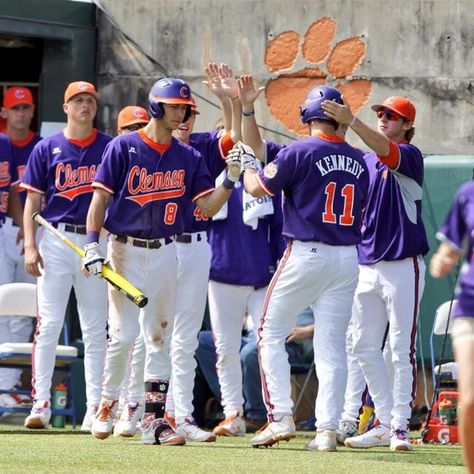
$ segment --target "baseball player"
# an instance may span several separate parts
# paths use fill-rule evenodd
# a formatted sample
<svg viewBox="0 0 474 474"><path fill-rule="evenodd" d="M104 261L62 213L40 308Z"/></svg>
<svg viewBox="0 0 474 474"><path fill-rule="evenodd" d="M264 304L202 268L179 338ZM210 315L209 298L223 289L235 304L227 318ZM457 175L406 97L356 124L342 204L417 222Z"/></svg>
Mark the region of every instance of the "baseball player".
<svg viewBox="0 0 474 474"><path fill-rule="evenodd" d="M205 162L197 151L173 138L172 133L191 113L192 100L190 87L180 79L164 78L155 83L149 94L149 111L152 119L142 130L114 138L105 151L101 166L95 178L93 199L87 217L88 243L85 247L84 266L93 274L101 273L103 258L99 249L99 233L103 226L109 231L108 258L113 268L142 289L149 299L137 318L135 309L122 293L109 287L109 339L101 403L92 428L95 437L105 440L111 433L128 354L140 331L145 339L146 351L145 374L145 411L141 424L143 444L181 445L186 443L183 437L174 433L164 416L171 366L169 353L170 339L173 323L177 282L177 259L173 236L183 234L186 212L194 200L202 214L213 216L227 200L240 174L240 164L237 159L229 164L227 177L219 188L214 189Z"/></svg>
<svg viewBox="0 0 474 474"><path fill-rule="evenodd" d="M136 434L139 421L144 411L144 394L143 390L144 382L144 374L145 358L146 352L143 338L140 334L134 343L133 350L130 355L129 370L126 370L116 415L116 421L113 432L114 436L132 437ZM136 131L144 127L149 121L149 114L144 108L137 106L125 106L119 113L117 119L117 134L122 135ZM136 308L136 313L138 317L138 308Z"/></svg>
<svg viewBox="0 0 474 474"><path fill-rule="evenodd" d="M2 116L6 121L6 133L12 142L13 160L13 165L16 169L17 180L11 185L17 188L23 176L28 158L34 146L42 138L29 129L34 113L34 104L31 91L23 87L10 87L5 93L3 100ZM5 282L35 282L35 278L25 272L23 257L23 241L19 239L19 225L15 223L11 217L7 216L4 225L4 232L6 251L5 259L1 261L7 273ZM21 318L17 317L11 318L4 317L0 319L0 340L11 342L28 342L32 332L32 322L30 317ZM0 369L0 388L7 389L21 385L21 370L15 369ZM1 394L0 399L0 404L6 404L12 406L31 401L29 397L12 394ZM26 198L26 190L19 189L20 198L23 208Z"/></svg>
<svg viewBox="0 0 474 474"><path fill-rule="evenodd" d="M315 319L314 338L314 357L319 383L319 391L315 408L317 435L308 448L323 451L336 450L335 432L342 409L347 375L345 337L350 318L352 301L358 275L357 246L361 238L360 229L368 184L368 171L361 153L336 135L337 123L325 115L322 108L323 101L336 101L342 104L341 94L335 89L323 85L311 90L300 109L302 122L308 124L310 137L293 143L280 151L274 161L258 172L254 168L254 157L245 150L241 150L245 189L254 196L272 195L284 191L283 214L283 234L288 240L286 251L268 288L258 330L259 338L258 343L264 400L268 411L268 426L250 441L253 447L270 446L281 440L289 440L295 436L295 427L292 415L290 369L285 350L285 341L299 314L305 307L311 306Z"/></svg>
<svg viewBox="0 0 474 474"><path fill-rule="evenodd" d="M7 266L3 263L7 260L4 233L4 223L8 213L13 216L15 223L21 226L22 218L22 208L18 190L10 183L17 181L16 169L13 165L13 152L11 142L5 134L0 134L0 262L3 262L0 266L0 284L8 283L8 277ZM0 333L0 338L1 336L6 333Z"/></svg>
<svg viewBox="0 0 474 474"><path fill-rule="evenodd" d="M103 151L110 138L93 127L93 121L97 111L98 94L94 85L83 81L69 83L65 91L63 109L67 117L67 124L63 131L41 141L34 147L27 164L21 186L28 191L24 215L25 239L25 269L37 278L38 319L34 342L32 383L34 403L30 414L25 421L26 428L47 428L51 417L50 398L51 383L55 361L55 349L61 332L70 291L73 284L78 304L78 310L85 348L84 363L87 405L87 410L82 429L90 429L90 422L96 411L100 400L100 385L102 380L106 343L107 300L104 280L88 278L82 273L80 257L49 232L45 232L38 247L35 240L37 225L32 219L33 213L41 211L42 215L78 246L84 246L86 242L86 216L92 195L92 183L100 163Z"/></svg>
<svg viewBox="0 0 474 474"><path fill-rule="evenodd" d="M372 106L378 117L377 130L373 130L352 114L348 106L329 102L322 104L327 116L351 127L373 151L365 156L370 176L370 183L367 207L364 215L363 238L359 248L360 275L354 301L352 320L354 327L354 354L358 359L364 373L380 424L363 434L346 440L344 445L355 448L365 448L375 446L390 446L391 451L404 451L412 449L407 429L414 397L416 368L415 347L417 317L424 286L425 265L423 259L429 248L421 214L421 202L424 171L421 151L410 142L414 134L415 106L407 97L393 96L378 104ZM392 391L389 374L381 349L388 320L389 326L388 341L392 355L394 374Z"/></svg>
<svg viewBox="0 0 474 474"><path fill-rule="evenodd" d="M454 199L450 210L443 224L437 234L437 238L442 242L430 262L430 272L433 277L440 278L447 274L465 254L467 263L462 269L460 279L460 290L457 303L454 307L453 312L454 322L452 330L452 340L458 369L459 405L463 408L460 412L459 425L462 446L465 463L470 473L474 473L474 426L472 422L474 413L474 268L472 264L474 247L474 180L461 186Z"/></svg>
<svg viewBox="0 0 474 474"><path fill-rule="evenodd" d="M201 213L198 206L193 205L188 208L185 218L184 233L175 237L178 262L178 282L174 323L171 346L172 362L172 371L171 388L168 395L166 408L168 420L178 433L189 441L212 442L216 440L216 435L199 428L192 416L193 408L192 402L196 363L194 356L198 343L198 335L202 325L205 310L211 257L211 250L206 233L211 219ZM232 136L236 133L233 129L227 133L217 130L207 133L193 133L196 116L199 112L194 102L188 120L182 123L173 133L174 137L196 149L202 156L207 165L213 181L225 170L225 157L239 137ZM237 82L233 77L232 69L222 63L219 68L226 79L226 84L233 86L229 96L238 97ZM221 81L212 81L213 86L209 89L220 99L223 111L225 111L224 103L231 101L226 92L222 93L223 87ZM211 84L211 78L207 68L217 66L213 62L206 68L207 82Z"/></svg>

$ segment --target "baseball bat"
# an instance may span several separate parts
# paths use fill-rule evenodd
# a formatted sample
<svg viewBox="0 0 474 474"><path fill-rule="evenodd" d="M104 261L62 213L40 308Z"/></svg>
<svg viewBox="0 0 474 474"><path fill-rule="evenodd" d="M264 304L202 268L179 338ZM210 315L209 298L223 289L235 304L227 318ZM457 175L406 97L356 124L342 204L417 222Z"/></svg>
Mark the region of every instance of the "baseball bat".
<svg viewBox="0 0 474 474"><path fill-rule="evenodd" d="M102 268L102 273L100 276L114 287L140 308L144 307L148 302L148 298L144 295L142 291L137 288L125 278L116 272L106 263ZM69 247L82 257L84 257L85 251L77 246L62 233L47 221L37 212L32 215L33 220L47 229L66 244Z"/></svg>

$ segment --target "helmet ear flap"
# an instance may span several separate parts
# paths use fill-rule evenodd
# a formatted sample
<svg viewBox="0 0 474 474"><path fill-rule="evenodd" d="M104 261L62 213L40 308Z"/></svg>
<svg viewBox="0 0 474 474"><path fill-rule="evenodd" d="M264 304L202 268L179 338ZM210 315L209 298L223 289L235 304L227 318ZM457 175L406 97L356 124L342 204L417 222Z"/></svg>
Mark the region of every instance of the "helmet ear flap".
<svg viewBox="0 0 474 474"><path fill-rule="evenodd" d="M186 110L186 111L185 115L183 119L183 123L185 122L190 118L192 111L191 105L187 105Z"/></svg>
<svg viewBox="0 0 474 474"><path fill-rule="evenodd" d="M164 110L162 104L158 102L158 103L150 101L149 104L149 113L152 118L157 119L158 119L162 118L164 114Z"/></svg>

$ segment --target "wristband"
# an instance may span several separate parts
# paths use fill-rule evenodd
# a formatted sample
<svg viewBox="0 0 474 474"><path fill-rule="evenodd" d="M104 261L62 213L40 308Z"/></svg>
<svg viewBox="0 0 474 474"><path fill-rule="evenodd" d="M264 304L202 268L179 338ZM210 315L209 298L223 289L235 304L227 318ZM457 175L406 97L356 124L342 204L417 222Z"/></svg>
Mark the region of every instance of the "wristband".
<svg viewBox="0 0 474 474"><path fill-rule="evenodd" d="M249 113L242 111L242 115L245 117L254 117L255 115L255 111L247 112Z"/></svg>
<svg viewBox="0 0 474 474"><path fill-rule="evenodd" d="M354 116L352 120L348 126L349 128L353 126L357 118L354 114Z"/></svg>
<svg viewBox="0 0 474 474"><path fill-rule="evenodd" d="M86 243L88 244L96 242L97 244L99 241L99 237L100 233L96 231L88 231L87 234L86 239Z"/></svg>
<svg viewBox="0 0 474 474"><path fill-rule="evenodd" d="M234 188L235 182L231 180L226 176L222 184L223 184L224 188L229 189L227 190L232 190Z"/></svg>

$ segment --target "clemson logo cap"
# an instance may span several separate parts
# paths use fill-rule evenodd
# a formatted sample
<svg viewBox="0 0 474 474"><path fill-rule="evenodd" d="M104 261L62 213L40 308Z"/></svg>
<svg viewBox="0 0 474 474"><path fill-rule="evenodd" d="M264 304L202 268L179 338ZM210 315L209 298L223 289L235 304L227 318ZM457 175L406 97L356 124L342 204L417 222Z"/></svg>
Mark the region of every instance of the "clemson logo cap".
<svg viewBox="0 0 474 474"><path fill-rule="evenodd" d="M371 108L376 112L382 109L388 109L393 111L397 113L406 119L411 122L415 122L416 110L414 105L407 97L399 96L393 96L388 98L381 104L374 104Z"/></svg>
<svg viewBox="0 0 474 474"><path fill-rule="evenodd" d="M88 93L92 95L97 99L99 99L99 95L94 85L88 82L82 81L77 81L69 84L65 92L64 99L65 104L75 96L84 93Z"/></svg>
<svg viewBox="0 0 474 474"><path fill-rule="evenodd" d="M149 117L148 113L144 108L137 106L126 106L119 112L117 120L117 126L119 129L127 127L134 124L138 124L143 123L145 124L149 122Z"/></svg>
<svg viewBox="0 0 474 474"><path fill-rule="evenodd" d="M34 105L32 94L30 90L24 87L10 87L5 93L3 100L3 107L9 109L14 107L20 104Z"/></svg>

